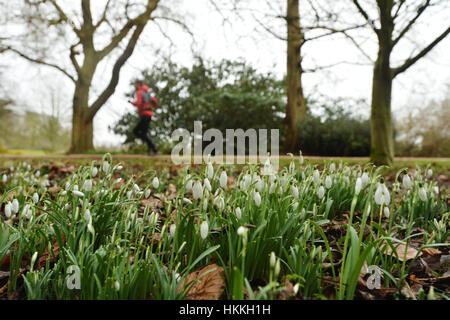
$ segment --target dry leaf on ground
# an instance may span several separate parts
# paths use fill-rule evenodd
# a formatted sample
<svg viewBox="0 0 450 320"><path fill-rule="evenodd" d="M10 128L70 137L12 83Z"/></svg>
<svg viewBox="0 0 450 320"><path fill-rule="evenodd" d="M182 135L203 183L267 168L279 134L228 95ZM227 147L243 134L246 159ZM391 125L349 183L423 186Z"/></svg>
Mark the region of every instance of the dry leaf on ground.
<svg viewBox="0 0 450 320"><path fill-rule="evenodd" d="M405 250L406 252L406 261L422 255L422 252L418 253L418 251L414 248L409 245L407 249L406 250L406 245L402 244L393 243L393 246L398 256L399 261L404 261L405 257ZM383 252L388 255L395 256L395 254L392 248L389 244L385 243L381 248L382 252Z"/></svg>
<svg viewBox="0 0 450 320"><path fill-rule="evenodd" d="M216 264L212 264L201 269L193 272L188 275L186 279L181 282L179 288L178 287L179 292L186 286L191 286L186 297L187 300L215 300L219 299L222 295L225 287L224 278L224 269ZM192 283L190 282L195 281Z"/></svg>

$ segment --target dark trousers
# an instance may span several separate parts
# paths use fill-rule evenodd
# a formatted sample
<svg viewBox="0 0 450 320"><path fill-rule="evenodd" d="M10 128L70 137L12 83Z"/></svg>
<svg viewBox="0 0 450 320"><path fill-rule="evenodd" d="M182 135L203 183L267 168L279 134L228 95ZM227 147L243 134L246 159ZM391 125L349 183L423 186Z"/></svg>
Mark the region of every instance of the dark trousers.
<svg viewBox="0 0 450 320"><path fill-rule="evenodd" d="M151 119L151 117L149 116L141 116L139 121L135 128L133 130L134 135L141 139L142 140L147 144L149 152L151 150L152 150L157 153L157 150L155 146L151 140L148 136L148 131Z"/></svg>

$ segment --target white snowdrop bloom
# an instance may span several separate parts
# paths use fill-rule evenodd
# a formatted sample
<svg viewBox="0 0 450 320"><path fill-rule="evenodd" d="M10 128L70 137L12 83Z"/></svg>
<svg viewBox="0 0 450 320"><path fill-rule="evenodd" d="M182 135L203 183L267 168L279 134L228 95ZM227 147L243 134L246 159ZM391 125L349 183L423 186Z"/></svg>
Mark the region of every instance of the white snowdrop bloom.
<svg viewBox="0 0 450 320"><path fill-rule="evenodd" d="M270 158L268 157L265 162L263 171L263 175L268 175L273 176L275 172L274 171L273 167L270 161Z"/></svg>
<svg viewBox="0 0 450 320"><path fill-rule="evenodd" d="M158 223L159 215L158 213L154 212L152 212L149 217L148 220L150 225L156 225Z"/></svg>
<svg viewBox="0 0 450 320"><path fill-rule="evenodd" d="M220 176L219 181L221 188L225 189L227 185L227 175L226 171L222 171L221 175Z"/></svg>
<svg viewBox="0 0 450 320"><path fill-rule="evenodd" d="M236 216L238 220L240 220L242 216L242 213L240 207L237 207L235 211Z"/></svg>
<svg viewBox="0 0 450 320"><path fill-rule="evenodd" d="M61 194L63 195L61 196L65 196L67 193L67 192L65 189L64 192L63 190Z"/></svg>
<svg viewBox="0 0 450 320"><path fill-rule="evenodd" d="M257 207L258 205L258 208L261 204L261 197L259 193L260 192L255 192L254 197L254 201Z"/></svg>
<svg viewBox="0 0 450 320"><path fill-rule="evenodd" d="M247 228L243 226L240 226L237 230L238 237L239 236L244 236L247 230Z"/></svg>
<svg viewBox="0 0 450 320"><path fill-rule="evenodd" d="M94 235L95 233L94 226L93 228L92 221L92 216L89 220L87 227L88 231L92 234Z"/></svg>
<svg viewBox="0 0 450 320"><path fill-rule="evenodd" d="M204 181L204 186L210 193L212 189L210 182L208 178L205 178Z"/></svg>
<svg viewBox="0 0 450 320"><path fill-rule="evenodd" d="M291 188L291 194L292 194L294 198L298 198L299 194L298 188L297 187L292 185Z"/></svg>
<svg viewBox="0 0 450 320"><path fill-rule="evenodd" d="M334 163L331 163L329 167L330 172L334 172L336 168Z"/></svg>
<svg viewBox="0 0 450 320"><path fill-rule="evenodd" d="M318 170L317 169L313 171L313 180L315 185L318 185L320 182L320 174Z"/></svg>
<svg viewBox="0 0 450 320"><path fill-rule="evenodd" d="M293 288L294 294L295 295L297 295L299 290L299 283L296 283Z"/></svg>
<svg viewBox="0 0 450 320"><path fill-rule="evenodd" d="M412 184L411 179L408 174L405 174L403 177L402 182L403 186L405 189L409 189L410 188Z"/></svg>
<svg viewBox="0 0 450 320"><path fill-rule="evenodd" d="M38 178L40 177L40 171L36 171L35 175L37 179Z"/></svg>
<svg viewBox="0 0 450 320"><path fill-rule="evenodd" d="M276 256L274 252L272 251L270 255L270 261L269 259L270 265L270 267L273 268L275 267L276 261Z"/></svg>
<svg viewBox="0 0 450 320"><path fill-rule="evenodd" d="M207 221L203 221L200 226L200 234L202 239L204 240L208 236L209 228L208 223Z"/></svg>
<svg viewBox="0 0 450 320"><path fill-rule="evenodd" d="M193 185L193 189L192 190L194 199L201 199L203 195L203 189L200 181L196 181Z"/></svg>
<svg viewBox="0 0 450 320"><path fill-rule="evenodd" d="M247 191L249 188L251 183L251 179L250 175L246 174L243 178L240 183L240 187L243 191Z"/></svg>
<svg viewBox="0 0 450 320"><path fill-rule="evenodd" d="M362 187L362 179L359 177L358 177L355 184L355 192L357 196L360 192Z"/></svg>
<svg viewBox="0 0 450 320"><path fill-rule="evenodd" d="M322 199L323 198L325 194L325 190L323 186L320 186L318 190L318 195L319 199Z"/></svg>
<svg viewBox="0 0 450 320"><path fill-rule="evenodd" d="M419 193L419 197L422 201L426 201L427 199L427 193L424 187L421 187L419 190L418 195Z"/></svg>
<svg viewBox="0 0 450 320"><path fill-rule="evenodd" d="M350 180L348 176L344 176L343 179L346 184L349 184L350 182Z"/></svg>
<svg viewBox="0 0 450 320"><path fill-rule="evenodd" d="M39 195L36 193L34 193L33 196L33 200L34 204L37 204L39 201Z"/></svg>
<svg viewBox="0 0 450 320"><path fill-rule="evenodd" d="M115 180L115 183L120 183L122 180L122 178L119 178Z"/></svg>
<svg viewBox="0 0 450 320"><path fill-rule="evenodd" d="M177 225L173 224L171 225L170 226L169 231L171 236L174 237L175 235L176 230L176 226Z"/></svg>
<svg viewBox="0 0 450 320"><path fill-rule="evenodd" d="M5 183L5 185L8 179L7 175L5 174L3 174L2 179L3 183Z"/></svg>
<svg viewBox="0 0 450 320"><path fill-rule="evenodd" d="M427 173L427 177L430 178L433 174L433 173L432 169L428 169Z"/></svg>
<svg viewBox="0 0 450 320"><path fill-rule="evenodd" d="M390 195L388 190L384 183L383 184L379 184L377 188L374 196L375 202L379 205L386 204L384 205L389 205L390 201Z"/></svg>
<svg viewBox="0 0 450 320"><path fill-rule="evenodd" d="M191 200L187 198L183 198L183 202L187 204L192 204L192 201Z"/></svg>
<svg viewBox="0 0 450 320"><path fill-rule="evenodd" d="M206 210L208 206L209 201L207 196L206 198L205 196L205 199L203 201L203 210Z"/></svg>
<svg viewBox="0 0 450 320"><path fill-rule="evenodd" d="M275 192L276 188L276 183L272 183L269 188L269 194L271 194Z"/></svg>
<svg viewBox="0 0 450 320"><path fill-rule="evenodd" d="M28 204L26 204L23 209L22 211L22 215L26 217L27 219L31 219L30 218L32 214L32 210L31 212L30 205Z"/></svg>
<svg viewBox="0 0 450 320"><path fill-rule="evenodd" d="M432 191L433 189L433 191L436 195L439 194L439 187L437 186L433 186Z"/></svg>
<svg viewBox="0 0 450 320"><path fill-rule="evenodd" d="M127 199L131 199L133 194L133 192L132 191L128 191L126 195L127 195Z"/></svg>
<svg viewBox="0 0 450 320"><path fill-rule="evenodd" d="M293 174L295 171L295 163L292 161L289 166L289 173Z"/></svg>
<svg viewBox="0 0 450 320"><path fill-rule="evenodd" d="M116 280L114 284L116 292L117 291L121 290L120 289L120 285L119 281Z"/></svg>
<svg viewBox="0 0 450 320"><path fill-rule="evenodd" d="M140 191L140 187L136 184L133 184L133 187L134 191L139 192Z"/></svg>
<svg viewBox="0 0 450 320"><path fill-rule="evenodd" d="M17 199L13 199L12 204L12 210L14 214L18 213L19 211L19 203Z"/></svg>
<svg viewBox="0 0 450 320"><path fill-rule="evenodd" d="M207 165L206 171L208 179L212 179L214 175L214 170L213 166L211 162L210 161Z"/></svg>
<svg viewBox="0 0 450 320"><path fill-rule="evenodd" d="M84 193L76 190L75 191L74 189L73 194L80 197L84 197L85 196Z"/></svg>
<svg viewBox="0 0 450 320"><path fill-rule="evenodd" d="M295 203L294 201L293 207L293 211L296 211L299 205L300 204L296 201Z"/></svg>
<svg viewBox="0 0 450 320"><path fill-rule="evenodd" d="M327 176L325 180L325 185L327 189L330 189L332 186L332 180L330 176Z"/></svg>
<svg viewBox="0 0 450 320"><path fill-rule="evenodd" d="M78 185L74 185L73 187L73 191L78 191L79 190Z"/></svg>
<svg viewBox="0 0 450 320"><path fill-rule="evenodd" d="M188 193L192 192L193 182L194 181L190 179L188 180L187 180L185 188Z"/></svg>
<svg viewBox="0 0 450 320"><path fill-rule="evenodd" d="M102 168L103 172L107 172L109 170L110 166L110 165L107 161L103 161Z"/></svg>
<svg viewBox="0 0 450 320"><path fill-rule="evenodd" d="M362 175L361 180L362 178L362 186L363 188L369 184L370 184L370 179L367 173L368 172L364 172Z"/></svg>
<svg viewBox="0 0 450 320"><path fill-rule="evenodd" d="M351 171L349 167L347 166L345 166L343 172L345 175L349 175Z"/></svg>
<svg viewBox="0 0 450 320"><path fill-rule="evenodd" d="M84 212L84 216L85 220L89 221L91 218L91 214L89 209L86 209L85 214Z"/></svg>
<svg viewBox="0 0 450 320"><path fill-rule="evenodd" d="M303 165L304 161L304 157L300 154L299 158L299 162L300 166Z"/></svg>
<svg viewBox="0 0 450 320"><path fill-rule="evenodd" d="M146 197L144 198L149 198L150 194L151 194L151 190L149 189L148 188L145 192L144 196Z"/></svg>
<svg viewBox="0 0 450 320"><path fill-rule="evenodd" d="M93 168L92 166L91 175L93 178L96 177L97 173L98 175L98 171L97 167L94 166Z"/></svg>
<svg viewBox="0 0 450 320"><path fill-rule="evenodd" d="M225 205L224 198L220 196L218 196L214 198L214 204L221 212L225 207Z"/></svg>
<svg viewBox="0 0 450 320"><path fill-rule="evenodd" d="M288 179L286 175L284 174L280 179L280 183L283 188L287 185L288 181Z"/></svg>
<svg viewBox="0 0 450 320"><path fill-rule="evenodd" d="M157 189L159 186L159 179L156 177L154 177L152 181L152 185L154 189Z"/></svg>
<svg viewBox="0 0 450 320"><path fill-rule="evenodd" d="M92 184L93 186L92 180L89 179L85 181L83 186L83 190L88 191L88 192L92 191Z"/></svg>
<svg viewBox="0 0 450 320"><path fill-rule="evenodd" d="M117 166L116 170L117 169L119 171L123 169L123 167L124 166L121 165Z"/></svg>
<svg viewBox="0 0 450 320"><path fill-rule="evenodd" d="M12 213L12 207L11 203L9 203L5 205L5 210L4 208L5 216L8 220L11 217Z"/></svg>
<svg viewBox="0 0 450 320"><path fill-rule="evenodd" d="M385 206L387 207L384 207L384 214L386 218L389 218L390 214L390 210L389 207Z"/></svg>
<svg viewBox="0 0 450 320"><path fill-rule="evenodd" d="M257 182L256 181L255 187L257 190L257 191L261 192L264 186L264 182L258 177Z"/></svg>
<svg viewBox="0 0 450 320"><path fill-rule="evenodd" d="M274 270L274 276L277 277L278 277L278 276L280 272L281 267L280 266L280 259L277 259Z"/></svg>

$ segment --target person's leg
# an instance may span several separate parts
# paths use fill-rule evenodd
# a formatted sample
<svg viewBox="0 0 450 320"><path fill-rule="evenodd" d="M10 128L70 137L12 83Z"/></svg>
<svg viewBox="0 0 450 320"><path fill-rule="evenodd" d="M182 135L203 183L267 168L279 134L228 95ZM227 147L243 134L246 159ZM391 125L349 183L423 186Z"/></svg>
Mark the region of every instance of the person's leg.
<svg viewBox="0 0 450 320"><path fill-rule="evenodd" d="M151 119L151 117L142 117L143 121L142 130L142 137L147 144L149 152L151 150L153 150L153 152L157 153L157 150L155 146L151 140L148 135L148 131Z"/></svg>

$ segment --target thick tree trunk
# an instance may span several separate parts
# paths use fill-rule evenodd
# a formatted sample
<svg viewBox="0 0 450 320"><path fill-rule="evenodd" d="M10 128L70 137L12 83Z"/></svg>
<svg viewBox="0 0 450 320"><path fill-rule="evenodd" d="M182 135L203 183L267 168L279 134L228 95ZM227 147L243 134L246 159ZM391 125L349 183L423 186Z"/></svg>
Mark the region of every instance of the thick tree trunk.
<svg viewBox="0 0 450 320"><path fill-rule="evenodd" d="M394 158L394 143L392 125L391 102L393 74L390 65L390 57L393 47L392 34L394 27L394 23L391 14L393 4L393 0L379 1L380 17L381 28L378 32L379 49L377 59L374 66L372 90L371 115L371 161L377 165L392 165Z"/></svg>
<svg viewBox="0 0 450 320"><path fill-rule="evenodd" d="M306 116L306 109L301 79L302 75L301 60L301 48L304 38L300 26L299 0L287 0L287 28L288 32L287 51L287 102L286 119L285 119L288 130L284 148L286 152L297 152L296 148L298 137L298 122Z"/></svg>

